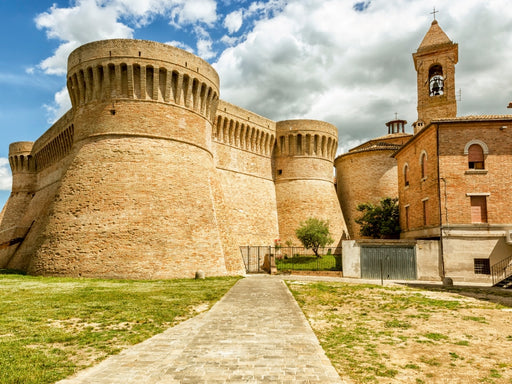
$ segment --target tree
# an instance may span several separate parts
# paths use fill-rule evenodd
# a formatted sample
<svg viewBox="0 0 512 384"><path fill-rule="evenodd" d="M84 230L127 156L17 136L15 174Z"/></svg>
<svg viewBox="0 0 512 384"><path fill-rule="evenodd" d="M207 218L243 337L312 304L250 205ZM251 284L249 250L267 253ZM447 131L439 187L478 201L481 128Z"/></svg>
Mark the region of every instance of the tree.
<svg viewBox="0 0 512 384"><path fill-rule="evenodd" d="M318 249L327 245L334 241L330 235L329 226L328 221L310 217L306 221L301 223L299 228L296 229L296 235L306 249L312 249L316 256L320 257L318 253Z"/></svg>
<svg viewBox="0 0 512 384"><path fill-rule="evenodd" d="M385 197L376 205L369 203L362 203L357 206L357 210L363 213L361 217L355 219L355 222L360 225L360 233L362 236L366 236L374 238L399 238L400 233L399 218L399 213L398 198Z"/></svg>

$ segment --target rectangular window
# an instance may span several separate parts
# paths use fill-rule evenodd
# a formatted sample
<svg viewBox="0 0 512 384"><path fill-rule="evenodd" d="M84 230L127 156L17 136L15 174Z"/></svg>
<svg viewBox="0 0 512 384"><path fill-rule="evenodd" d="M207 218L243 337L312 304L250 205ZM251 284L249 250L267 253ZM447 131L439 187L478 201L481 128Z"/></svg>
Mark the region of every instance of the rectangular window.
<svg viewBox="0 0 512 384"><path fill-rule="evenodd" d="M405 209L405 229L408 230L409 228L409 206L406 206Z"/></svg>
<svg viewBox="0 0 512 384"><path fill-rule="evenodd" d="M474 273L477 274L481 274L490 275L490 263L489 259L474 259Z"/></svg>
<svg viewBox="0 0 512 384"><path fill-rule="evenodd" d="M487 213L486 200L486 196L471 196L471 223L487 223Z"/></svg>

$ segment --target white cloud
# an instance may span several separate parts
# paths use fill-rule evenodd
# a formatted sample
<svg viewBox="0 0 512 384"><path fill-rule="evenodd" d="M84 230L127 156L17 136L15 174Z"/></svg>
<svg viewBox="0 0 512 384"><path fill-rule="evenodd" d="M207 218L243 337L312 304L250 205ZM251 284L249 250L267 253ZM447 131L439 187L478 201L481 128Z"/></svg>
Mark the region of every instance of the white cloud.
<svg viewBox="0 0 512 384"><path fill-rule="evenodd" d="M215 57L216 53L212 50L212 46L213 42L211 40L207 39L199 39L197 43L197 52L200 57L206 60Z"/></svg>
<svg viewBox="0 0 512 384"><path fill-rule="evenodd" d="M44 105L44 107L47 111L48 116L48 120L47 120L50 125L57 121L59 118L71 108L71 103L68 92L67 87L65 87L55 94L54 98L54 102L50 105Z"/></svg>
<svg viewBox="0 0 512 384"><path fill-rule="evenodd" d="M194 49L186 44L182 43L183 42L173 40L173 41L166 42L163 44L166 44L182 49L191 53L195 52L194 51Z"/></svg>
<svg viewBox="0 0 512 384"><path fill-rule="evenodd" d="M296 0L283 6L282 2L254 2L245 12L251 11L262 16L254 21L254 26L241 41L225 41L233 43L219 57L214 66L219 73L221 81L221 98L276 120L295 118L314 118L328 121L339 127L341 140L349 144L387 134L386 122L394 118L395 112L411 124L416 120L416 75L411 56L428 30L432 19L430 6L419 0L371 1L367 7L358 12L353 5L358 1L338 0ZM510 113L505 107L511 100L512 76L502 76L510 72L508 66L512 59L512 9L506 0L479 1L475 0L453 0L445 4L437 17L439 24L452 40L459 43L459 63L456 67L456 88L462 87L462 100L459 104L459 114L480 113ZM344 149L348 147L343 143L339 144Z"/></svg>
<svg viewBox="0 0 512 384"><path fill-rule="evenodd" d="M241 10L237 10L232 12L225 17L224 22L223 24L225 28L227 28L229 33L232 34L236 32L241 28L243 21L243 14Z"/></svg>
<svg viewBox="0 0 512 384"><path fill-rule="evenodd" d="M185 25L193 25L197 28L200 24L213 25L217 19L215 0L77 0L74 6L61 8L54 4L48 11L40 14L35 19L37 28L45 30L48 38L57 39L62 42L51 57L45 59L38 65L45 73L50 74L62 75L66 73L67 57L72 50L85 43L97 40L113 38L133 38L134 29L127 25L130 24L137 28L150 24L155 16L167 17L172 25L179 28ZM202 42L200 46L204 48L205 43ZM205 36L199 36L203 41Z"/></svg>
<svg viewBox="0 0 512 384"><path fill-rule="evenodd" d="M11 190L12 184L12 177L9 162L7 158L0 157L0 190Z"/></svg>

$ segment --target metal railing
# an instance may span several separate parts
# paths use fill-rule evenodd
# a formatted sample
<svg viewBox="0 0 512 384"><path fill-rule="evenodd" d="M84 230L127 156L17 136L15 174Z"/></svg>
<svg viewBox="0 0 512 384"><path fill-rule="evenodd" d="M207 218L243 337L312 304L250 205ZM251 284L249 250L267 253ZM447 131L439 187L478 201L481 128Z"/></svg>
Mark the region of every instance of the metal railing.
<svg viewBox="0 0 512 384"><path fill-rule="evenodd" d="M494 285L506 279L512 275L512 256L509 257L491 266L492 284Z"/></svg>

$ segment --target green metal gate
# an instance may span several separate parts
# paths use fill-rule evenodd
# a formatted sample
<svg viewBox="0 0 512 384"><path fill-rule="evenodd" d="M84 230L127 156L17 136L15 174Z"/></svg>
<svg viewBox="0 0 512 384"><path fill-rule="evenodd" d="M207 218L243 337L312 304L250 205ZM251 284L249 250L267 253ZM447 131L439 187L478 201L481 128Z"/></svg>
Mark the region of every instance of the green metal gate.
<svg viewBox="0 0 512 384"><path fill-rule="evenodd" d="M413 246L361 246L361 278L374 279L382 279L413 280L417 279L417 270L415 250Z"/></svg>

